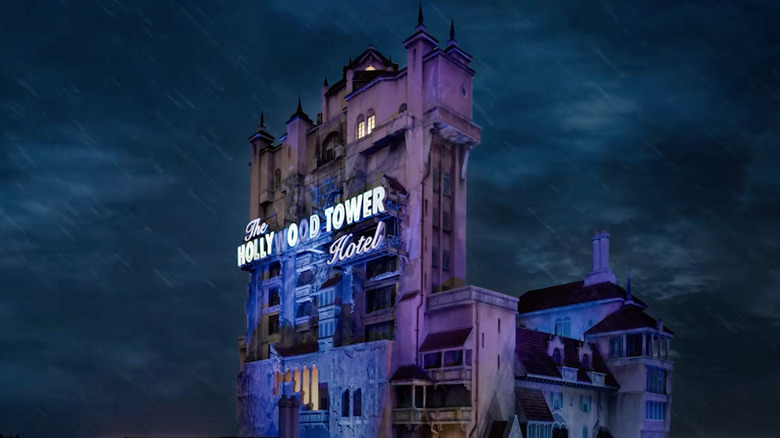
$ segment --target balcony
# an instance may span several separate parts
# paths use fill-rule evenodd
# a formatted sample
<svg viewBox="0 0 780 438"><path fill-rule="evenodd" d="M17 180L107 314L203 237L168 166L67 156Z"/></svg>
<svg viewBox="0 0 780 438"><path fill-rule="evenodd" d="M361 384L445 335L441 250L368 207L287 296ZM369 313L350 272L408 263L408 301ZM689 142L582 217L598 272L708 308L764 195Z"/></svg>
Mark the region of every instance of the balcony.
<svg viewBox="0 0 780 438"><path fill-rule="evenodd" d="M432 369L427 369L426 371L434 382L441 383L446 382L450 383L459 382L466 382L471 383L472 375L472 370L471 366L459 366L455 367Z"/></svg>
<svg viewBox="0 0 780 438"><path fill-rule="evenodd" d="M455 424L468 423L472 421L472 407L444 407L442 408L399 408L393 409L393 424Z"/></svg>

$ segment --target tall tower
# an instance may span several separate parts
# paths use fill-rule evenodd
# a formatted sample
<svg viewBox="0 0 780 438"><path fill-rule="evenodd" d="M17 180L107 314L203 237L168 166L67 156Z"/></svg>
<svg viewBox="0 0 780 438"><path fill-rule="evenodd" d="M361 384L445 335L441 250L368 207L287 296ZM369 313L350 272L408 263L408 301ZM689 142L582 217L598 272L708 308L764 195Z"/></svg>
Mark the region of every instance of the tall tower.
<svg viewBox="0 0 780 438"><path fill-rule="evenodd" d="M421 367L420 346L437 327L427 307L428 298L465 285L466 175L469 152L480 141L480 128L472 122L472 58L458 46L453 23L444 49L427 31L420 8L415 32L403 42L408 65L402 69L371 46L343 67L341 78L330 86L326 78L322 91L321 111L313 120L303 111L300 100L277 144L261 122L257 132L250 137L252 148L249 225L238 253L238 265L250 274L246 307L247 331L239 341L241 360L238 391L241 434L270 435L278 433L277 402L283 394L299 396L302 404L300 428L306 436L389 436L394 423L391 378L400 367ZM514 303L509 298L504 305L508 322L513 319ZM461 304L465 316L472 312L470 301ZM459 420L464 425L473 421L470 417Z"/></svg>

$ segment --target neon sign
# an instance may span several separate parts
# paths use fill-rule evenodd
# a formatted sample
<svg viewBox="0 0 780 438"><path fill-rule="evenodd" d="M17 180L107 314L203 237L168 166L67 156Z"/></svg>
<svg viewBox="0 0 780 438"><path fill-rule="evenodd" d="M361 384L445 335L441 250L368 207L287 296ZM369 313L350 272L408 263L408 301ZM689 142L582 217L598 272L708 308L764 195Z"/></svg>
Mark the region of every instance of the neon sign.
<svg viewBox="0 0 780 438"><path fill-rule="evenodd" d="M267 257L273 254L279 254L298 245L318 237L322 230L323 221L325 232L338 231L346 225L356 224L385 211L384 205L385 191L381 185L324 210L324 222L317 213L279 231L268 231L269 226L259 218L250 221L245 228L244 243L237 248L237 262L239 267ZM330 264L348 259L375 249L380 245L383 239L384 224L380 221L373 236L363 236L356 242L352 242L353 234L341 236L332 243L328 252L333 257L326 263Z"/></svg>

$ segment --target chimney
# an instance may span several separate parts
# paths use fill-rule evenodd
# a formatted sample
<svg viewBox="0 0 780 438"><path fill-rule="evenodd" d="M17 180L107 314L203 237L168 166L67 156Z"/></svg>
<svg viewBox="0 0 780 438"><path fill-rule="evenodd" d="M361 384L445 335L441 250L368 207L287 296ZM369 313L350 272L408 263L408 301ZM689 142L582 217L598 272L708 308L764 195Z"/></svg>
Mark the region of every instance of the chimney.
<svg viewBox="0 0 780 438"><path fill-rule="evenodd" d="M300 404L296 396L290 396L289 398L283 394L278 403L278 409L279 421L278 425L279 429L279 438L298 438L299 434L299 410Z"/></svg>
<svg viewBox="0 0 780 438"><path fill-rule="evenodd" d="M609 267L609 244L610 234L605 231L595 233L592 239L593 256L592 265L592 271L584 278L584 285L587 286L608 282L616 284L616 277Z"/></svg>

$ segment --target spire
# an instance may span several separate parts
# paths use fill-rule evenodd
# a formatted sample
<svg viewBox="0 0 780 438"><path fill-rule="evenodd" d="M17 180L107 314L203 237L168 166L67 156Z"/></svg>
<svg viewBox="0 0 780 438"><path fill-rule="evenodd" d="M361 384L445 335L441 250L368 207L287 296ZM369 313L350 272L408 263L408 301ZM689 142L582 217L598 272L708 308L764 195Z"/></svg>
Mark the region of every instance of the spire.
<svg viewBox="0 0 780 438"><path fill-rule="evenodd" d="M447 43L448 48L451 46L457 46L457 41L455 38L455 33L454 20L451 20L451 23L449 35L449 39Z"/></svg>
<svg viewBox="0 0 780 438"><path fill-rule="evenodd" d="M418 22L417 27L424 27L423 11L422 10L421 2L420 1L418 12L418 16L417 20Z"/></svg>
<svg viewBox="0 0 780 438"><path fill-rule="evenodd" d="M327 78L325 75L323 86L326 87L329 85L328 82Z"/></svg>
<svg viewBox="0 0 780 438"><path fill-rule="evenodd" d="M264 113L261 111L260 121L258 127L259 130L265 130L264 121Z"/></svg>
<svg viewBox="0 0 780 438"><path fill-rule="evenodd" d="M627 277L626 292L626 300L629 301L634 301L632 300L631 287L630 275L630 271L629 269Z"/></svg>
<svg viewBox="0 0 780 438"><path fill-rule="evenodd" d="M297 107L296 114L300 114L304 111L302 111L301 99L299 96Z"/></svg>
<svg viewBox="0 0 780 438"><path fill-rule="evenodd" d="M267 130L264 123L264 113L262 110L261 113L259 123L256 132L249 137L250 142L253 142L254 140L261 139L268 144L270 144L273 142L274 138Z"/></svg>
<svg viewBox="0 0 780 438"><path fill-rule="evenodd" d="M310 122L312 122L311 121L308 116L304 113L302 109L301 98L299 97L296 111L290 118L287 123L289 123L297 117L300 117Z"/></svg>

